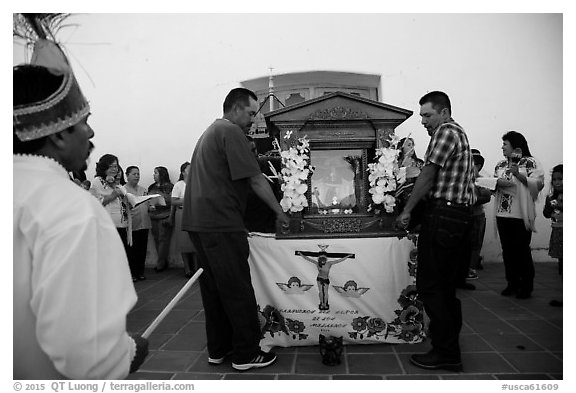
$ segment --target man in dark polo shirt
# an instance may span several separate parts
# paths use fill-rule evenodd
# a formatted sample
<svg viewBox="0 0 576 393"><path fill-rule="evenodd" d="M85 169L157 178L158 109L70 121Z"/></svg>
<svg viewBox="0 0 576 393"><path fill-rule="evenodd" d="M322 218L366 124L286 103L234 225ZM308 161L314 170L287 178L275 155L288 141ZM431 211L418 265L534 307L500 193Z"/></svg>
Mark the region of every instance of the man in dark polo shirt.
<svg viewBox="0 0 576 393"><path fill-rule="evenodd" d="M237 88L230 91L223 104L224 117L214 121L202 135L196 145L192 156L183 205L182 229L188 231L197 250L199 266L205 271L199 279L205 315L209 364L220 365L228 354L232 354L232 366L238 370L265 367L277 360L275 354L262 352L259 345L261 335L257 306L248 265L249 247L244 219L248 193L250 187L276 214L277 219L283 225L287 225L288 221L261 171L243 130L249 129L257 110L257 97L252 91L242 88Z"/></svg>
<svg viewBox="0 0 576 393"><path fill-rule="evenodd" d="M424 159L425 164L418 178L413 191L401 214L397 217L397 225L402 228L407 228L414 207L422 199L426 199L418 242L417 289L430 320L429 330L432 348L428 353L413 355L410 360L416 366L427 369L446 369L458 371L462 369L459 336L462 324L461 302L456 296L456 287L463 264L467 264L467 245L471 223L471 206L475 201L472 153L464 129L451 118L451 104L448 96L444 92L434 91L423 96L419 101L422 123L431 137Z"/></svg>

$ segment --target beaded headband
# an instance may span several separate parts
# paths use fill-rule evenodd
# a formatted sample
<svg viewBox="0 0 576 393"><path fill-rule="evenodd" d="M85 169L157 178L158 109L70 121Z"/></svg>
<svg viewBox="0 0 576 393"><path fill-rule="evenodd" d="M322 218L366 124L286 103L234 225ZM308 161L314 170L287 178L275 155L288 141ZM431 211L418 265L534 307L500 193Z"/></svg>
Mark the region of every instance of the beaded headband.
<svg viewBox="0 0 576 393"><path fill-rule="evenodd" d="M74 76L71 72L65 72L63 81L58 90L51 95L46 99L42 101L24 105L15 106L13 109L13 122L14 132L20 141L29 141L41 138L56 133L60 132L76 124L89 114L90 110L88 102L84 97Z"/></svg>

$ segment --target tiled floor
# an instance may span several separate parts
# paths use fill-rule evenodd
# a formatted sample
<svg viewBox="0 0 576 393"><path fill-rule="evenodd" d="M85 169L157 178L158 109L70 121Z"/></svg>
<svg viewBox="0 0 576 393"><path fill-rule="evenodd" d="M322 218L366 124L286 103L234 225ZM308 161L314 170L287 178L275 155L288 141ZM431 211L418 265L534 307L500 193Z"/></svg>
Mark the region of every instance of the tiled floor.
<svg viewBox="0 0 576 393"><path fill-rule="evenodd" d="M239 373L233 369L229 361L219 366L208 366L202 304L197 282L150 337L150 355L137 373L131 375L128 379L194 379L198 380L221 379L231 380L254 379L439 379L563 379L563 309L548 306L550 299L562 299L562 280L555 263L537 263L535 286L532 298L525 300L503 297L498 293L505 287L503 265L499 263L487 263L479 273L480 279L471 282L478 288L474 291L458 291L463 305L464 323L461 335L461 343L464 372L426 371L411 365L409 359L410 354L429 350L429 343L395 345L391 344L345 346L341 365L332 367L323 365L317 347L275 348L279 358L271 367ZM161 273L147 272L148 280L134 283L140 299L128 318L129 331L141 333L186 282L182 270L175 268Z"/></svg>

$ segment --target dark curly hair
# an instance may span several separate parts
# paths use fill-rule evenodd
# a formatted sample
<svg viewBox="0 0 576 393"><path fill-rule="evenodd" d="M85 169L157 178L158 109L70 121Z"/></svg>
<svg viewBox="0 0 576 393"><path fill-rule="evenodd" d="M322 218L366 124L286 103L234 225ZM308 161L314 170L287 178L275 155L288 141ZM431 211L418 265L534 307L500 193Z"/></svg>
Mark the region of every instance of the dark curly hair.
<svg viewBox="0 0 576 393"><path fill-rule="evenodd" d="M110 154L104 154L99 160L96 164L96 172L95 177L100 177L105 180L106 175L105 173L111 165L115 162L116 162L120 168L120 166L118 158L114 155Z"/></svg>

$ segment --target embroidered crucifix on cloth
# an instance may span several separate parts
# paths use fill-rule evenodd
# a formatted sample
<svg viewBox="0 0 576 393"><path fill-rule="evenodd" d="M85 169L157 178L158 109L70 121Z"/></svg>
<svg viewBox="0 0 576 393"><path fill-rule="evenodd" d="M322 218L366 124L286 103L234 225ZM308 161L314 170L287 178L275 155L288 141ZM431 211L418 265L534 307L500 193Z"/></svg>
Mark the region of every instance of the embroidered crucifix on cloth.
<svg viewBox="0 0 576 393"><path fill-rule="evenodd" d="M321 251L317 252L305 251L295 251L295 254L312 263L315 264L318 270L317 282L319 291L319 300L320 298L319 310L324 311L329 310L328 297L328 291L330 282L329 279L329 273L332 266L348 259L354 259L356 254L344 253L331 253L325 252L329 245L318 245ZM339 258L334 260L329 260L332 258Z"/></svg>

